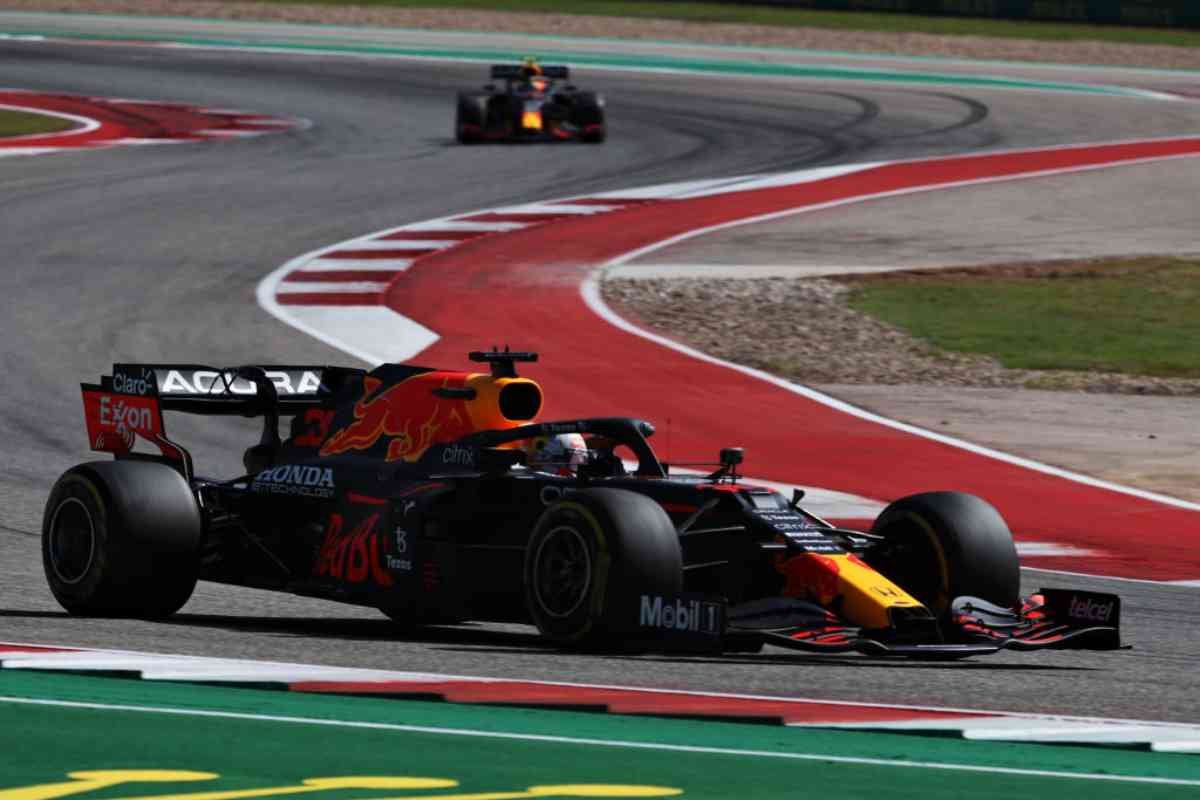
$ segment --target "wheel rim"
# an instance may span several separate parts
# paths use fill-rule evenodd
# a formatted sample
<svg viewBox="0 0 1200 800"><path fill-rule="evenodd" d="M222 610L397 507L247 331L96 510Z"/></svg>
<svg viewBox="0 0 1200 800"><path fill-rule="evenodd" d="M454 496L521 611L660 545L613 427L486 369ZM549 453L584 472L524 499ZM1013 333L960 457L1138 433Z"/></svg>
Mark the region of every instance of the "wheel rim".
<svg viewBox="0 0 1200 800"><path fill-rule="evenodd" d="M84 579L91 567L95 556L95 529L90 512L81 500L67 497L57 508L51 522L48 547L50 564L57 578L62 582L69 585L77 584Z"/></svg>
<svg viewBox="0 0 1200 800"><path fill-rule="evenodd" d="M585 602L589 594L592 581L592 559L586 541L579 531L570 526L561 526L551 530L539 543L534 560L533 590L540 609L550 617L563 618L571 615Z"/></svg>

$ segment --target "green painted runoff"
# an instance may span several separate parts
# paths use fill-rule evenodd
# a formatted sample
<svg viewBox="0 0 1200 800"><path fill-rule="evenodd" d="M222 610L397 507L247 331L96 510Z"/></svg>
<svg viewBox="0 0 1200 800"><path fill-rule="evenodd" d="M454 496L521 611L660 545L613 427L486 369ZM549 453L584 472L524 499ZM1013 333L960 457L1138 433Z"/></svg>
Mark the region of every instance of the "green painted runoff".
<svg viewBox="0 0 1200 800"><path fill-rule="evenodd" d="M55 133L75 128L77 124L67 119L48 115L0 109L0 137L20 136Z"/></svg>
<svg viewBox="0 0 1200 800"><path fill-rule="evenodd" d="M1136 790L1140 799L1193 797L1200 784L1200 759L1188 756L1099 748L969 742L954 738L790 728L737 723L645 718L538 709L498 708L391 699L306 695L258 689L147 682L119 678L4 671L0 680L0 800L46 800L70 794L84 800L235 800L240 797L312 794L323 800L400 800L411 797L494 799L529 797L613 796L756 797L794 797L799 789L833 800L874 795L884 786L894 798L1004 798L1087 792L1090 800L1126 797ZM124 778L146 769L200 774L195 780L134 783ZM17 703L10 698L157 708L152 712ZM1130 782L1122 776L1189 781L1188 785ZM1081 777L1038 775L1035 771L1076 773Z"/></svg>

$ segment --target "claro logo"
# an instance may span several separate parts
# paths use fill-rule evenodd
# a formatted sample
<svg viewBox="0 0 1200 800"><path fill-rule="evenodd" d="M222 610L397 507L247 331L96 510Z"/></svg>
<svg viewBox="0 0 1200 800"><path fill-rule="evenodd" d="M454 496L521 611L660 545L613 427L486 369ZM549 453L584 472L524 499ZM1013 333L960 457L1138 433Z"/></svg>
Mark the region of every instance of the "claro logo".
<svg viewBox="0 0 1200 800"><path fill-rule="evenodd" d="M1072 597L1068 612L1069 618L1094 622L1105 623L1109 621L1112 613L1115 601L1100 602L1088 597Z"/></svg>
<svg viewBox="0 0 1200 800"><path fill-rule="evenodd" d="M639 625L644 627L711 634L719 634L720 607L716 604L692 600L688 601L677 599L672 603L664 601L662 596L641 595Z"/></svg>
<svg viewBox="0 0 1200 800"><path fill-rule="evenodd" d="M156 380L152 371L143 368L140 376L131 375L119 370L113 376L113 389L120 393L144 396L151 394L156 387Z"/></svg>

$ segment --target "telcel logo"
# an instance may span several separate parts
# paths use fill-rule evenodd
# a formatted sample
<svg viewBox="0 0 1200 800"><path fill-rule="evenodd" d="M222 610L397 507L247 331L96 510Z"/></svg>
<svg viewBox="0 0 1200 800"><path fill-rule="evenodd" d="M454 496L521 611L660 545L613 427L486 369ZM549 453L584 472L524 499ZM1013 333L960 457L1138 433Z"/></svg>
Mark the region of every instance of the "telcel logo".
<svg viewBox="0 0 1200 800"><path fill-rule="evenodd" d="M703 603L697 600L685 601L677 599L673 604L665 603L662 596L640 595L640 626L671 630L710 633L718 633L718 605L710 603Z"/></svg>
<svg viewBox="0 0 1200 800"><path fill-rule="evenodd" d="M1071 618L1097 622L1108 622L1115 602L1098 602L1090 598L1084 598L1072 597L1068 613Z"/></svg>

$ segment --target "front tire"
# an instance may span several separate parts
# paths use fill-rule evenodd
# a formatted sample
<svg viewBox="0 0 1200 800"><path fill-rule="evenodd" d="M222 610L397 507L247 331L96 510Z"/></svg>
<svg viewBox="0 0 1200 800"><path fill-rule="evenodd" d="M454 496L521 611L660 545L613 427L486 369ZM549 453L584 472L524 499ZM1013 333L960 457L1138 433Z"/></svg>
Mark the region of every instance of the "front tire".
<svg viewBox="0 0 1200 800"><path fill-rule="evenodd" d="M601 95L591 92L581 92L578 96L575 112L576 120L579 125L589 132L580 138L586 143L599 144L606 140L607 133L604 100Z"/></svg>
<svg viewBox="0 0 1200 800"><path fill-rule="evenodd" d="M483 140L483 132L486 128L487 120L487 102L475 95L459 94L455 122L455 138L461 144L475 144Z"/></svg>
<svg viewBox="0 0 1200 800"><path fill-rule="evenodd" d="M73 615L155 618L164 618L178 611L190 597L197 581L202 523L199 509L190 487L179 473L162 463L128 462L96 462L78 466L65 473L53 487L44 512L42 543L44 569L50 589L61 606Z"/></svg>
<svg viewBox="0 0 1200 800"><path fill-rule="evenodd" d="M1004 607L1015 607L1019 601L1019 561L1009 528L997 510L979 497L961 492L932 492L905 497L887 506L874 523L871 531L885 540L864 556L866 561L912 595L938 616L945 615L955 597L970 595Z"/></svg>
<svg viewBox="0 0 1200 800"><path fill-rule="evenodd" d="M617 648L632 629L633 618L622 618L642 594L675 594L683 591L682 557L677 533L667 513L653 500L637 493L617 489L580 490L549 507L538 520L527 547L524 572L527 609L542 635L563 646Z"/></svg>

